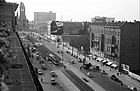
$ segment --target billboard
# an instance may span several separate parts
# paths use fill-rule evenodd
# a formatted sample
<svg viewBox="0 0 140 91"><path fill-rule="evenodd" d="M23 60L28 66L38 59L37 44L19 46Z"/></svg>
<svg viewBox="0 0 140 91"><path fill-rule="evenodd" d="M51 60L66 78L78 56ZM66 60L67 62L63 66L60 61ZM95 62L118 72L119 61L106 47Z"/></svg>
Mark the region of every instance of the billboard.
<svg viewBox="0 0 140 91"><path fill-rule="evenodd" d="M51 24L51 34L54 35L62 35L63 33L63 22L57 21L52 21Z"/></svg>

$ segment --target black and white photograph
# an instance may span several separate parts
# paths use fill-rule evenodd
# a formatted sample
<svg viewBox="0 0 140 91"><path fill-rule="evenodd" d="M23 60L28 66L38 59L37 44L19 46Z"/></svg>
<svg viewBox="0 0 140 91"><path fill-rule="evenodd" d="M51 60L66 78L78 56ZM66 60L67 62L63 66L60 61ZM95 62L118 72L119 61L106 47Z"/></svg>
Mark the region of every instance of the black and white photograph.
<svg viewBox="0 0 140 91"><path fill-rule="evenodd" d="M140 1L138 0L0 0L0 91L140 91L140 48Z"/></svg>

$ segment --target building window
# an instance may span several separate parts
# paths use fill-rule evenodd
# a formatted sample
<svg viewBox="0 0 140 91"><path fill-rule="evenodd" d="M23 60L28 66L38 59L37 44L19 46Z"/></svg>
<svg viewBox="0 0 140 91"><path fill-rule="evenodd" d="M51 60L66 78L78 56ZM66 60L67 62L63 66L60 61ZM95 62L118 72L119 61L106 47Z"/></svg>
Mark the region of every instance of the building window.
<svg viewBox="0 0 140 91"><path fill-rule="evenodd" d="M111 44L111 39L109 39L109 44Z"/></svg>
<svg viewBox="0 0 140 91"><path fill-rule="evenodd" d="M92 40L94 40L94 33L92 33Z"/></svg>
<svg viewBox="0 0 140 91"><path fill-rule="evenodd" d="M118 32L118 36L120 36L120 32Z"/></svg>
<svg viewBox="0 0 140 91"><path fill-rule="evenodd" d="M109 35L111 35L112 31L111 32L110 30Z"/></svg>
<svg viewBox="0 0 140 91"><path fill-rule="evenodd" d="M117 45L119 45L119 40L117 40Z"/></svg>
<svg viewBox="0 0 140 91"><path fill-rule="evenodd" d="M103 33L103 29L102 28L101 33Z"/></svg>

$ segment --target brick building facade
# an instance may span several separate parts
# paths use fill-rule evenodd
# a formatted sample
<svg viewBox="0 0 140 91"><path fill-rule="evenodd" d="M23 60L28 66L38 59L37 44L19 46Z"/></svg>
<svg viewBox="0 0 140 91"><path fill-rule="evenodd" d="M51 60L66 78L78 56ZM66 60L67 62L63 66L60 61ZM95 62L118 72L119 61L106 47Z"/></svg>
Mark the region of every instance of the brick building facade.
<svg viewBox="0 0 140 91"><path fill-rule="evenodd" d="M140 68L140 64L139 55L140 57L139 50L139 30L140 22L136 21L132 22L123 22L117 21L119 22L105 22L107 23L99 22L95 22L91 24L89 30L90 28L90 43L91 51L98 51L102 53L103 53L104 56L103 57L107 58L113 61L118 64L120 70L126 70L132 71L136 73L139 73Z"/></svg>

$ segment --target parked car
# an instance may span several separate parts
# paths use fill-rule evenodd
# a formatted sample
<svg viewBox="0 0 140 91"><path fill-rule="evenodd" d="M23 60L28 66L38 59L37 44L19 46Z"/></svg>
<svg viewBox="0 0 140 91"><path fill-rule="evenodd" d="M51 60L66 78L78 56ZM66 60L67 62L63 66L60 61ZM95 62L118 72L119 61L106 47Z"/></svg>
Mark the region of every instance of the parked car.
<svg viewBox="0 0 140 91"><path fill-rule="evenodd" d="M53 71L51 71L50 74L52 77L57 77L57 74Z"/></svg>
<svg viewBox="0 0 140 91"><path fill-rule="evenodd" d="M84 61L83 66L84 69L88 69L93 65L89 62L85 62Z"/></svg>
<svg viewBox="0 0 140 91"><path fill-rule="evenodd" d="M133 91L137 91L137 88L132 86L127 86L129 90Z"/></svg>
<svg viewBox="0 0 140 91"><path fill-rule="evenodd" d="M105 75L108 75L108 73L104 70L101 72Z"/></svg>
<svg viewBox="0 0 140 91"><path fill-rule="evenodd" d="M74 64L75 63L74 60L69 61L72 63L70 64Z"/></svg>
<svg viewBox="0 0 140 91"><path fill-rule="evenodd" d="M51 78L51 82L50 80L51 85L56 85L57 83L55 79L56 78Z"/></svg>
<svg viewBox="0 0 140 91"><path fill-rule="evenodd" d="M97 70L100 71L100 66L94 65L93 64L92 68Z"/></svg>
<svg viewBox="0 0 140 91"><path fill-rule="evenodd" d="M80 58L79 57L77 61L79 62L82 62L82 59Z"/></svg>
<svg viewBox="0 0 140 91"><path fill-rule="evenodd" d="M38 69L38 74L41 75L44 73L40 70L42 69Z"/></svg>
<svg viewBox="0 0 140 91"><path fill-rule="evenodd" d="M89 71L86 75L91 78L92 76L90 72Z"/></svg>
<svg viewBox="0 0 140 91"><path fill-rule="evenodd" d="M43 70L47 70L47 67L43 62L42 67Z"/></svg>
<svg viewBox="0 0 140 91"><path fill-rule="evenodd" d="M39 46L43 45L43 43L35 42L34 45Z"/></svg>
<svg viewBox="0 0 140 91"><path fill-rule="evenodd" d="M117 81L119 81L119 78L114 75L111 75L111 79Z"/></svg>

